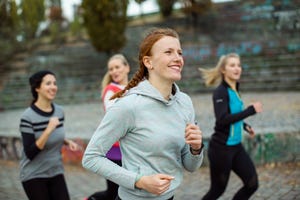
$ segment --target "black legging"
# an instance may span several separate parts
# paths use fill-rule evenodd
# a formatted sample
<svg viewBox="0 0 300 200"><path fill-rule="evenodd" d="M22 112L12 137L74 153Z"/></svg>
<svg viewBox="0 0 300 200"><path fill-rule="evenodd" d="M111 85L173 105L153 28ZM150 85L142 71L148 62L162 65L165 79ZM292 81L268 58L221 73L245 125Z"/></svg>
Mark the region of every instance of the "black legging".
<svg viewBox="0 0 300 200"><path fill-rule="evenodd" d="M88 197L88 200L115 200L116 196L117 198L118 190L118 185L111 181L107 180L106 179L107 185L107 190L99 192L95 192L95 193ZM112 160L112 161L120 166L121 166L121 160Z"/></svg>
<svg viewBox="0 0 300 200"><path fill-rule="evenodd" d="M235 200L242 200L249 199L252 194L257 190L258 186L258 179L255 167L251 159L241 144L233 146L227 146L215 143L216 142L211 141L209 145L208 153L208 157L210 162L210 172L211 184L210 189L206 195L201 200L214 200L221 196L225 190L228 182L231 170L237 174L240 177L244 184L242 188L240 188L233 198Z"/></svg>
<svg viewBox="0 0 300 200"><path fill-rule="evenodd" d="M37 178L22 182L23 187L28 198L28 199L33 200L70 200L69 195L64 177L62 174L61 174L51 178Z"/></svg>

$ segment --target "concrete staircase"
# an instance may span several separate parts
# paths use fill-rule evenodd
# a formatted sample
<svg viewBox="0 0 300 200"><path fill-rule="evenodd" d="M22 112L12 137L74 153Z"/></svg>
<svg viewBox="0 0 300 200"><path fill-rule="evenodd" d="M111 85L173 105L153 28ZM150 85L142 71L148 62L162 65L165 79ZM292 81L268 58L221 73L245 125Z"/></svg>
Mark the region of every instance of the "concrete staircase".
<svg viewBox="0 0 300 200"><path fill-rule="evenodd" d="M230 10L226 6L218 8L218 14L211 23L215 23L210 33L202 27L195 29L190 26L185 18L181 17L139 25L129 26L126 32L127 44L121 51L128 59L131 66L131 76L135 72L138 66L138 52L139 44L146 29L152 27L167 27L174 28L180 34L185 60L185 66L182 80L178 83L183 91L188 93L209 92L211 89L205 87L198 71L198 67L214 67L220 55L231 52L236 52L240 54L242 59L243 71L241 90L250 91L300 91L300 46L299 29L284 31L274 30L275 24L272 18L263 19L259 18L245 19L245 16L250 16L249 11L235 5ZM79 41L58 45L42 44L32 51L16 55L13 59L0 68L0 111L28 106L31 100L31 96L28 81L29 75L41 69L48 69L56 72L59 89L57 99L58 103L66 104L95 101L100 101L100 86L102 78L106 70L107 55L95 51L89 41Z"/></svg>
<svg viewBox="0 0 300 200"><path fill-rule="evenodd" d="M57 75L57 79L59 90L57 101L60 103L73 103L87 101L92 101L99 99L100 91L100 80L106 69L105 61L107 58L103 55L97 53L88 42L82 42L75 44L68 44L60 46L46 45L41 45L30 55L23 57L19 60L20 55L16 55L12 62L8 63L7 66L10 70L5 76L5 80L2 84L1 97L1 109L10 109L28 106L31 100L31 94L28 79L31 74L39 70L46 69L53 71Z"/></svg>

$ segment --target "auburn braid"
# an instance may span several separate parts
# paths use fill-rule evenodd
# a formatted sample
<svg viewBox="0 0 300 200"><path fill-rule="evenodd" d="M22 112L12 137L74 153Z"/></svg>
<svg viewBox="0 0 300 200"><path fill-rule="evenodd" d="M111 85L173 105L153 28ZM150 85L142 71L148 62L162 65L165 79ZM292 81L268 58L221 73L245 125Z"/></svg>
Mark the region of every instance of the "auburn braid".
<svg viewBox="0 0 300 200"><path fill-rule="evenodd" d="M122 97L126 91L136 86L140 82L144 79L146 73L147 75L148 71L147 70L145 74L145 67L142 68L139 68L139 69L134 75L130 81L128 83L124 89L114 94L110 99L111 100L113 99Z"/></svg>

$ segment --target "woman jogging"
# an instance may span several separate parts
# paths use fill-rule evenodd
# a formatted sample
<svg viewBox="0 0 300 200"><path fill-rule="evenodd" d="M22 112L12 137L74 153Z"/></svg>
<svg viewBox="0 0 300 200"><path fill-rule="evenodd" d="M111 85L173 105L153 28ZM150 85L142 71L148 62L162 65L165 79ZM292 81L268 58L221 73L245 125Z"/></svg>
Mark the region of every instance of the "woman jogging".
<svg viewBox="0 0 300 200"><path fill-rule="evenodd" d="M243 121L246 118L257 113L262 112L262 104L259 102L255 102L245 108L239 92L239 81L242 71L239 54L231 53L221 57L216 67L211 69L200 69L206 84L208 86L219 84L213 93L213 102L216 121L214 129L215 131L210 140L208 151L208 156L209 160L211 185L209 191L203 198L203 200L214 200L221 196L225 190L228 182L231 170L234 172L242 179L243 185L233 197L234 200L240 200L249 199L252 194L258 189L258 178L254 164L241 143L242 139L242 133L243 129L249 133L251 137L254 137L255 132L251 126Z"/></svg>
<svg viewBox="0 0 300 200"><path fill-rule="evenodd" d="M116 199L129 200L168 200L173 198L176 189L181 183L183 176L183 170L194 171L200 167L203 158L202 147L202 134L198 126L194 124L195 116L193 105L189 96L179 90L175 82L180 80L184 62L178 34L172 29L155 28L148 33L140 45L139 58L139 68L131 80L123 90L111 98L117 98L115 102L107 111L103 119L91 139L84 154L83 161L84 167L114 182L119 185L118 195ZM122 168L105 157L106 153L116 141L120 141L120 146L122 154Z"/></svg>

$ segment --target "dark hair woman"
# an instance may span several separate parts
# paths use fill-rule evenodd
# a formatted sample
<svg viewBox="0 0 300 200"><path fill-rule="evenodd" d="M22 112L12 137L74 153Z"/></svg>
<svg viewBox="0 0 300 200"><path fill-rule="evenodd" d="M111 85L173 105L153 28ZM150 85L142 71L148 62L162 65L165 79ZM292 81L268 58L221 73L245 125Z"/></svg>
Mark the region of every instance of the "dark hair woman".
<svg viewBox="0 0 300 200"><path fill-rule="evenodd" d="M65 139L64 122L64 113L62 107L54 103L53 104L58 88L56 84L56 78L54 73L50 71L44 70L34 73L29 79L33 100L30 106L24 112L21 117L20 128L23 144L23 150L20 165L20 178L27 197L31 200L70 200L64 176L64 172L61 154L61 148L63 144L68 144L71 150L78 150L79 146L71 140Z"/></svg>

